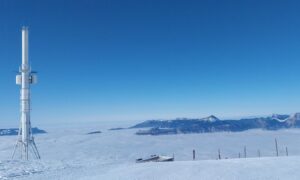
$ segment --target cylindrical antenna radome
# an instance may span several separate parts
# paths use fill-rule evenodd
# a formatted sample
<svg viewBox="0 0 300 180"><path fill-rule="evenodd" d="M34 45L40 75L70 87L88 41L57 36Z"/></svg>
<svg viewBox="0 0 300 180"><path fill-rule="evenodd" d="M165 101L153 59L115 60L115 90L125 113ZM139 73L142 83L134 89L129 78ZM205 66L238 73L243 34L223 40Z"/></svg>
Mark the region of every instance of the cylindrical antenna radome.
<svg viewBox="0 0 300 180"><path fill-rule="evenodd" d="M26 65L27 66L26 69L28 66L28 27L23 26L22 29L22 65Z"/></svg>

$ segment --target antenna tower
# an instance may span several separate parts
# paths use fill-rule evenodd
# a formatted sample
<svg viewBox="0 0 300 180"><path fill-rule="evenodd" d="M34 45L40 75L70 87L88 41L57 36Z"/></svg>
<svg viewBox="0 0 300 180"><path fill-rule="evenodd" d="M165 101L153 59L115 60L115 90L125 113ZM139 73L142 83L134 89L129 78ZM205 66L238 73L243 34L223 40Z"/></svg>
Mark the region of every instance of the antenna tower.
<svg viewBox="0 0 300 180"><path fill-rule="evenodd" d="M20 152L21 159L28 160L30 151L34 158L41 159L33 137L32 132L30 118L30 88L31 84L37 83L37 77L35 73L31 71L31 67L29 66L28 55L28 27L22 27L22 64L20 68L19 67L19 72L16 76L16 84L21 86L20 93L20 100L21 116L20 125L18 133L18 139L15 146L13 153L12 158L14 158L18 148Z"/></svg>

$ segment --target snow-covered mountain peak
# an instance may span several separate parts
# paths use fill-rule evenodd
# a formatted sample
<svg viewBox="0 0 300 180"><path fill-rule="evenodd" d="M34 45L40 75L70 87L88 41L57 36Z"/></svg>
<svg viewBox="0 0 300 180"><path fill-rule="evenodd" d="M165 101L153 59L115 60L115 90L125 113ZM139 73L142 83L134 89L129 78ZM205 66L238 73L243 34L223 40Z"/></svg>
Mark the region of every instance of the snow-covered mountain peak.
<svg viewBox="0 0 300 180"><path fill-rule="evenodd" d="M300 121L300 113L296 113L293 115L292 116L296 121Z"/></svg>
<svg viewBox="0 0 300 180"><path fill-rule="evenodd" d="M216 117L217 116L212 115L211 116L204 118L200 119L204 121L215 122L221 120Z"/></svg>
<svg viewBox="0 0 300 180"><path fill-rule="evenodd" d="M296 123L296 121L300 121L300 113L296 113L292 115L288 118L287 118L286 122L290 125L295 125Z"/></svg>
<svg viewBox="0 0 300 180"><path fill-rule="evenodd" d="M280 122L283 122L290 118L290 117L291 116L287 115L273 114L271 118Z"/></svg>

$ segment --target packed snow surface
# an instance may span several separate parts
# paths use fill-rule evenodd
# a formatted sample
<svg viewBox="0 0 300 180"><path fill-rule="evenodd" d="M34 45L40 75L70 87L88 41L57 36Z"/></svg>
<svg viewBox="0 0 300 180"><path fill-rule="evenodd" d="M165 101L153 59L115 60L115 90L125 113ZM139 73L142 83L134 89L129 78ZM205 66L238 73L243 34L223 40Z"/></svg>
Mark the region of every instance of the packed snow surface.
<svg viewBox="0 0 300 180"><path fill-rule="evenodd" d="M225 132L221 133L189 134L154 136L135 136L135 130L125 130L109 131L113 126L104 126L100 124L92 124L83 126L39 127L49 132L45 134L35 135L35 139L42 158L41 160L22 161L17 159L13 160L10 159L17 136L0 136L0 179L31 179L35 180L46 179L73 179L134 180L202 180L275 180L300 179L300 172L298 168L300 164L300 129L294 129L274 131L253 130L249 131L234 133ZM146 157L153 154L175 156L175 162L154 163L135 163L135 159ZM274 138L278 139L279 153L280 157L276 157ZM196 149L196 161L192 160L192 150ZM242 158L245 145L247 150L247 158ZM221 152L222 160L217 160L219 148ZM95 131L100 131L103 133L91 134L86 134ZM286 156L286 147L288 147L289 157ZM258 158L258 149L262 157ZM241 158L238 158L240 152Z"/></svg>

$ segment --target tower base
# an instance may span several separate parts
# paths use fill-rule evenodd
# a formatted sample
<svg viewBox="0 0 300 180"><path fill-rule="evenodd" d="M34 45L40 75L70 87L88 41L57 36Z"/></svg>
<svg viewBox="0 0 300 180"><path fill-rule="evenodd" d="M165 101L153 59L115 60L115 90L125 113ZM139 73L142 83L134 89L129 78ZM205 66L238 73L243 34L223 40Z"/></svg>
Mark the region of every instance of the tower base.
<svg viewBox="0 0 300 180"><path fill-rule="evenodd" d="M20 150L20 158L26 160L30 159L29 158L29 155L30 153L32 157L36 159L40 159L40 155L37 148L35 143L34 138L32 135L31 127L30 126L30 131L29 138L27 141L23 142L22 137L22 133L21 135L22 130L21 126L20 126L18 134L18 139L14 148L13 154L12 155L12 159L14 159L18 150Z"/></svg>

